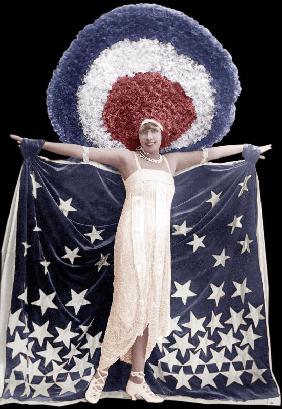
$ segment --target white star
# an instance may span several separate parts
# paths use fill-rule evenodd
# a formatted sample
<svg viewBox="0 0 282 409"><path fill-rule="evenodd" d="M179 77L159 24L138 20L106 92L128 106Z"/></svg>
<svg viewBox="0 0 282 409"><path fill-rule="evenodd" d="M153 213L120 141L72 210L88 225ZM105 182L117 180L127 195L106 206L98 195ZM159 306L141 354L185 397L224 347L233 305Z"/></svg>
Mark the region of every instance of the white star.
<svg viewBox="0 0 282 409"><path fill-rule="evenodd" d="M58 343L61 342L68 348L69 348L71 343L71 339L72 339L78 336L80 334L71 331L71 327L72 323L70 322L68 322L67 326L64 328L62 328L55 326L55 329L59 335L54 339L54 342Z"/></svg>
<svg viewBox="0 0 282 409"><path fill-rule="evenodd" d="M158 347L161 353L164 353L164 347L168 348L167 344L170 344L170 341L168 341L167 337L160 337L162 338L158 340L156 344Z"/></svg>
<svg viewBox="0 0 282 409"><path fill-rule="evenodd" d="M16 366L12 368L11 376L12 374L14 375L16 371L18 372L22 372L23 377L25 377L27 375L28 363L28 356L20 355L19 354L19 358L20 362L16 364ZM18 362L18 359L17 360Z"/></svg>
<svg viewBox="0 0 282 409"><path fill-rule="evenodd" d="M27 254L27 249L31 247L32 246L26 243L28 242L22 242L22 243L24 247L24 256L28 255Z"/></svg>
<svg viewBox="0 0 282 409"><path fill-rule="evenodd" d="M189 353L189 358L186 365L191 366L192 370L194 373L198 366L207 364L200 358L200 355L201 351L199 350L195 352L195 353L190 350Z"/></svg>
<svg viewBox="0 0 282 409"><path fill-rule="evenodd" d="M47 367L49 363L53 361L54 360L60 362L62 362L58 352L63 348L62 346L58 347L53 347L51 343L47 340L46 347L43 351L36 351L36 354L44 358L45 360L45 366Z"/></svg>
<svg viewBox="0 0 282 409"><path fill-rule="evenodd" d="M244 216L242 215L238 217L235 214L234 217L233 221L228 224L227 226L231 226L232 228L231 233L231 235L236 227L238 228L242 228L241 219Z"/></svg>
<svg viewBox="0 0 282 409"><path fill-rule="evenodd" d="M245 278L243 282L241 284L237 282L233 281L234 286L236 287L236 291L232 294L231 298L238 296L240 296L242 301L242 303L244 303L245 295L248 293L252 292L247 286L246 281L247 283L247 278Z"/></svg>
<svg viewBox="0 0 282 409"><path fill-rule="evenodd" d="M25 354L25 353L27 346L28 339L26 338L21 338L18 332L16 332L15 335L14 341L11 341L6 344L7 347L12 349L12 359L13 359L19 354Z"/></svg>
<svg viewBox="0 0 282 409"><path fill-rule="evenodd" d="M235 356L232 360L232 362L241 362L243 363L243 367L246 368L246 362L249 360L253 360L252 356L250 356L248 352L249 350L249 345L246 346L244 350L243 350L236 345L235 346L237 352L237 356Z"/></svg>
<svg viewBox="0 0 282 409"><path fill-rule="evenodd" d="M164 382L166 382L164 376L169 376L172 374L167 372L166 372L162 369L160 361L157 361L157 366L152 364L153 363L149 363L149 365L153 370L153 375L155 379L159 379L158 378Z"/></svg>
<svg viewBox="0 0 282 409"><path fill-rule="evenodd" d="M189 380L195 375L193 374L185 374L183 369L181 366L179 373L173 373L169 374L172 375L177 381L177 385L176 383L175 389L179 389L184 386L186 388L191 390L191 385L189 384Z"/></svg>
<svg viewBox="0 0 282 409"><path fill-rule="evenodd" d="M182 316L177 316L173 318L172 317L170 322L171 328L171 332L175 331L179 331L181 332L183 331L181 327L178 324L181 317Z"/></svg>
<svg viewBox="0 0 282 409"><path fill-rule="evenodd" d="M183 359L188 348L194 348L195 346L190 343L189 340L189 334L186 334L183 336L182 337L175 334L173 335L176 343L171 344L169 347L169 348L174 349L178 349L181 353L183 357Z"/></svg>
<svg viewBox="0 0 282 409"><path fill-rule="evenodd" d="M37 182L36 182L34 173L31 173L30 176L31 176L32 184L32 196L33 194L34 198L37 198L37 189L43 186L41 185Z"/></svg>
<svg viewBox="0 0 282 409"><path fill-rule="evenodd" d="M193 241L188 242L187 244L192 245L193 247L193 253L200 247L205 247L205 244L204 246L203 241L206 236L204 236L200 237L195 234L193 234Z"/></svg>
<svg viewBox="0 0 282 409"><path fill-rule="evenodd" d="M87 293L88 289L86 289L82 291L79 293L75 292L72 288L71 290L71 300L64 306L70 306L74 307L75 311L75 314L77 314L80 309L83 305L91 304L91 302L85 299L84 298L85 293Z"/></svg>
<svg viewBox="0 0 282 409"><path fill-rule="evenodd" d="M24 303L27 303L27 287L26 287L23 293L20 294L17 298L20 300L24 301Z"/></svg>
<svg viewBox="0 0 282 409"><path fill-rule="evenodd" d="M10 378L5 378L5 380L7 383L7 385L4 392L6 392L5 393L9 391L12 397L14 395L16 387L26 382L22 379L17 380L15 377L15 373L13 373L8 377Z"/></svg>
<svg viewBox="0 0 282 409"><path fill-rule="evenodd" d="M263 308L263 304L262 304L255 308L256 307L252 306L248 301L249 309L250 311L248 315L245 316L245 318L249 318L253 320L254 326L256 328L259 322L259 320L265 320L265 318L261 313L261 309Z"/></svg>
<svg viewBox="0 0 282 409"><path fill-rule="evenodd" d="M37 384L32 384L31 387L34 391L33 396L33 398L40 395L43 396L50 397L50 393L47 391L53 386L53 382L48 382L47 383L46 378L43 378L41 382Z"/></svg>
<svg viewBox="0 0 282 409"><path fill-rule="evenodd" d="M22 308L19 308L18 310L13 313L10 312L8 323L8 326L10 330L10 334L12 337L15 330L16 327L25 327L25 324L20 321L20 317L22 310Z"/></svg>
<svg viewBox="0 0 282 409"><path fill-rule="evenodd" d="M98 270L99 272L101 268L105 265L105 266L110 265L107 261L106 259L109 257L110 253L109 253L105 256L101 254L100 255L101 259L96 263L94 264L97 265L98 265Z"/></svg>
<svg viewBox="0 0 282 409"><path fill-rule="evenodd" d="M103 239L99 233L103 232L105 229L100 230L96 230L95 226L92 226L92 232L84 234L85 236L89 236L92 244L96 239L103 240Z"/></svg>
<svg viewBox="0 0 282 409"><path fill-rule="evenodd" d="M207 354L207 350L208 346L216 342L209 339L208 338L208 333L207 331L203 337L202 338L199 334L198 336L199 340L199 344L198 345L195 349L195 351L201 349L205 355Z"/></svg>
<svg viewBox="0 0 282 409"><path fill-rule="evenodd" d="M219 336L220 334L221 339L220 344L219 342L218 347L224 346L225 347L231 352L232 352L233 346L233 344L240 342L240 339L233 337L233 329L231 328L227 334L222 332L218 331Z"/></svg>
<svg viewBox="0 0 282 409"><path fill-rule="evenodd" d="M65 356L64 354L64 360L67 361L63 366L69 367L68 366L73 358L74 359L75 356L80 355L81 355L81 351L78 348L79 344L77 344L77 339L75 343L76 344L72 344L71 342L70 347L68 352Z"/></svg>
<svg viewBox="0 0 282 409"><path fill-rule="evenodd" d="M33 360L29 359L28 364L28 371L29 381L32 382L34 376L39 377L37 376L42 376L46 375L44 373L45 369L41 362L41 359L37 359L36 361L31 361ZM34 359L34 357L33 353L31 357L33 357ZM42 371L43 369L43 373Z"/></svg>
<svg viewBox="0 0 282 409"><path fill-rule="evenodd" d="M171 372L174 365L180 365L180 363L178 359L176 357L178 350L170 351L166 351L165 349L165 355L161 358L158 360L161 362L163 362L167 364L169 368L170 372Z"/></svg>
<svg viewBox="0 0 282 409"><path fill-rule="evenodd" d="M253 332L253 329L251 323L247 330L240 330L244 337L240 345L241 346L248 344L251 345L252 349L254 349L254 344L255 340L262 337L261 335L258 335Z"/></svg>
<svg viewBox="0 0 282 409"><path fill-rule="evenodd" d="M222 314L223 313L220 313L216 315L215 316L214 311L212 311L212 317L210 321L206 326L211 328L211 335L212 335L215 329L218 328L224 328L224 327L220 322L220 318Z"/></svg>
<svg viewBox="0 0 282 409"><path fill-rule="evenodd" d="M188 281L188 282L182 285L179 283L175 281L174 282L174 283L177 288L177 289L175 293L170 296L175 297L179 297L181 298L184 305L186 304L187 300L188 297L192 297L198 295L190 290L191 280Z"/></svg>
<svg viewBox="0 0 282 409"><path fill-rule="evenodd" d="M46 295L39 287L39 293L40 295L38 300L31 302L31 304L39 306L41 309L41 314L44 315L48 308L58 309L58 307L54 304L52 300L56 296L56 292L50 293L52 294Z"/></svg>
<svg viewBox="0 0 282 409"><path fill-rule="evenodd" d="M92 354L92 358L94 355L96 350L100 348L101 346L100 337L101 339L102 331L98 332L100 333L95 334L95 336L93 336L87 333L86 334L87 343L80 347L80 349L84 349L89 350L90 354Z"/></svg>
<svg viewBox="0 0 282 409"><path fill-rule="evenodd" d="M247 183L249 179L249 177L250 179L252 175L249 175L245 177L243 182L239 183L239 184L241 187L241 189L238 195L239 198L243 193L244 191L248 191Z"/></svg>
<svg viewBox="0 0 282 409"><path fill-rule="evenodd" d="M251 383L255 382L258 378L259 379L264 383L268 383L267 382L263 377L262 374L268 369L264 368L260 369L257 367L255 362L253 362L252 367L252 369L248 370L245 371L248 372L252 374L252 378Z"/></svg>
<svg viewBox="0 0 282 409"><path fill-rule="evenodd" d="M52 367L53 367L52 371L48 373L48 376L52 376L54 381L55 381L59 373L62 374L68 373L69 371L70 370L64 367L68 365L65 363L59 365L56 361L52 361Z"/></svg>
<svg viewBox="0 0 282 409"><path fill-rule="evenodd" d="M44 270L45 276L48 272L48 266L50 265L50 261L49 263L45 258L44 261L40 262L40 263L44 268Z"/></svg>
<svg viewBox="0 0 282 409"><path fill-rule="evenodd" d="M185 323L181 325L188 328L190 328L192 338L198 331L200 332L204 332L205 334L205 328L204 330L203 324L206 318L205 316L201 318L196 318L196 317L191 310L190 313L190 319L189 323Z"/></svg>
<svg viewBox="0 0 282 409"><path fill-rule="evenodd" d="M244 241L237 241L238 244L239 242L242 246L241 254L245 252L246 251L248 251L249 254L250 252L249 244L254 241L252 240L250 240L248 236L248 234L246 234L245 237Z"/></svg>
<svg viewBox="0 0 282 409"><path fill-rule="evenodd" d="M208 299L214 299L215 301L216 306L218 306L218 305L220 298L224 297L225 293L222 289L224 284L224 282L219 286L217 286L211 283L210 286L211 286L212 294L211 293Z"/></svg>
<svg viewBox="0 0 282 409"><path fill-rule="evenodd" d="M227 321L226 319L225 324L230 324L233 326L234 332L235 333L237 332L240 325L246 325L246 323L243 318L242 316L244 312L244 309L241 309L241 311L237 312L230 307L230 312L231 316Z"/></svg>
<svg viewBox="0 0 282 409"><path fill-rule="evenodd" d="M220 195L223 193L221 192L217 194L215 192L211 191L211 198L206 201L206 202L210 202L212 205L213 208L215 204L220 200Z"/></svg>
<svg viewBox="0 0 282 409"><path fill-rule="evenodd" d="M72 198L67 199L69 200L64 201L63 199L59 198L60 202L59 208L67 218L69 212L73 211L77 211L78 210L73 207L71 205Z"/></svg>
<svg viewBox="0 0 282 409"><path fill-rule="evenodd" d="M88 361L89 357L89 352L82 357L77 358L76 356L72 357L75 363L74 369L75 367L75 372L78 372L81 378L84 376L84 371L89 368L93 368L93 364Z"/></svg>
<svg viewBox="0 0 282 409"><path fill-rule="evenodd" d="M59 396L66 393L76 393L77 391L75 387L76 384L80 382L80 380L78 379L72 380L70 373L65 380L60 381L56 381L55 384L59 386L61 389L60 393L59 391Z"/></svg>
<svg viewBox="0 0 282 409"><path fill-rule="evenodd" d="M77 254L79 250L79 247L76 247L76 248L72 250L66 246L64 246L66 253L65 255L60 258L68 258L71 262L72 265L73 263L75 258L81 257L82 256L78 255Z"/></svg>
<svg viewBox="0 0 282 409"><path fill-rule="evenodd" d="M226 386L228 386L233 383L235 382L239 384L243 385L241 378L240 378L244 371L242 370L237 370L230 366L230 368L228 371L222 372L220 373L227 378L227 381Z"/></svg>
<svg viewBox="0 0 282 409"><path fill-rule="evenodd" d="M184 220L184 222L180 225L173 225L173 227L177 230L171 234L173 235L182 235L186 236L186 233L192 230L192 227L186 227L186 220Z"/></svg>
<svg viewBox="0 0 282 409"><path fill-rule="evenodd" d="M33 333L32 331L29 335L29 337L34 338L38 341L39 344L42 348L43 343L45 338L53 338L53 336L49 331L48 333L49 320L44 323L45 324L39 325L34 322L32 322L33 328Z"/></svg>
<svg viewBox="0 0 282 409"><path fill-rule="evenodd" d="M206 364L215 364L217 367L219 371L221 371L224 363L228 363L231 361L226 357L225 356L225 348L223 348L219 351L213 350L211 347L210 350L212 357Z"/></svg>
<svg viewBox="0 0 282 409"><path fill-rule="evenodd" d="M210 385L214 387L214 388L218 388L217 387L214 381L214 378L220 374L216 373L210 373L207 368L205 365L203 373L199 373L195 374L202 382L200 388L202 388L207 385Z"/></svg>
<svg viewBox="0 0 282 409"><path fill-rule="evenodd" d="M221 265L225 267L225 261L231 257L229 256L225 256L225 249L224 247L220 255L212 255L216 260L215 264L212 266L215 267Z"/></svg>

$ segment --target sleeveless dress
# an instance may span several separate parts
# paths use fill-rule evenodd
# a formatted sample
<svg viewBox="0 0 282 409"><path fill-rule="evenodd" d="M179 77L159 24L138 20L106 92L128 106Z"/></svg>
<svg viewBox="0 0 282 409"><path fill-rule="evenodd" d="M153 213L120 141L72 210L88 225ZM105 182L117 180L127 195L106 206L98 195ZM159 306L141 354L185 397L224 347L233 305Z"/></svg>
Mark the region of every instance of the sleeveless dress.
<svg viewBox="0 0 282 409"><path fill-rule="evenodd" d="M149 357L152 350L161 339L170 334L171 253L170 248L170 219L171 203L175 190L174 179L167 160L163 155L168 170L142 168L134 151L137 168L126 180L123 179L126 195L116 232L114 247L114 285L113 300L103 340L101 345L100 368L105 368L110 366L119 359L130 364L132 363L132 348L137 336L141 336L148 324L148 338L145 356L146 361Z"/></svg>

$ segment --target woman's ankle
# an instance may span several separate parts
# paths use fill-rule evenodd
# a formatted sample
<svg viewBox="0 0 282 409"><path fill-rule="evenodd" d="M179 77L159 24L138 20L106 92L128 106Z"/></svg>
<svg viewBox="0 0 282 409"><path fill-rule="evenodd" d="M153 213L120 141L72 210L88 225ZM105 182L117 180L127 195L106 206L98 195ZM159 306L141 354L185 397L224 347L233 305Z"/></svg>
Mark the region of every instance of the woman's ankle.
<svg viewBox="0 0 282 409"><path fill-rule="evenodd" d="M141 370L136 370L136 371L132 369L131 370L129 378L130 380L136 383L142 383L144 378L145 373L144 375L143 369Z"/></svg>
<svg viewBox="0 0 282 409"><path fill-rule="evenodd" d="M129 378L132 382L137 383L142 383L143 380L140 378L139 377L130 375Z"/></svg>

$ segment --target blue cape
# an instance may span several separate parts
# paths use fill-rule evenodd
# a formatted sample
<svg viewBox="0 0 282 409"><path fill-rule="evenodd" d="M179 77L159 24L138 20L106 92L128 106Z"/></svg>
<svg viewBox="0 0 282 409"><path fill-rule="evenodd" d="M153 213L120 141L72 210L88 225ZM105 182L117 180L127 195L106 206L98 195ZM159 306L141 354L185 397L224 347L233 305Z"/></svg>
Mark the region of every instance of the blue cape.
<svg viewBox="0 0 282 409"><path fill-rule="evenodd" d="M97 162L85 163L78 159L53 160L37 155L39 147L36 141L26 139L22 150L24 159L14 194L2 249L0 344L0 403L39 403L59 406L82 401L89 382L99 361L101 343L112 303L114 273L113 254L115 234L125 197L125 189L119 172ZM252 145L244 145L243 160L221 163L210 162L185 169L175 175L175 193L171 208L171 334L156 345L145 365L146 380L153 391L168 400L207 403L280 404L280 390L272 372L268 315L268 282L262 214L256 165L259 155ZM129 398L124 390L131 367L126 363L118 360L110 369L102 397ZM91 234L94 225L99 233L95 238Z"/></svg>

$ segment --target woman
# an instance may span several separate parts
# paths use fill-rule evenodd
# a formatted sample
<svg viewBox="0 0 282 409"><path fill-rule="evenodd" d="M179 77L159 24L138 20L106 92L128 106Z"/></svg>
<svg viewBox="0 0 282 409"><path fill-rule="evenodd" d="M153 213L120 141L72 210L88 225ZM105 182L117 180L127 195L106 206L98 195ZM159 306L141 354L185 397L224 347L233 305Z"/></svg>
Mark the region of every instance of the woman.
<svg viewBox="0 0 282 409"><path fill-rule="evenodd" d="M123 149L88 148L73 144L45 142L41 148L62 155L82 158L85 162L91 160L116 167L122 175L127 195L119 222L115 240L115 279L113 303L102 345L99 366L85 395L86 399L95 404L99 399L110 367L118 358L132 364L132 370L125 390L135 399L137 393L149 402L160 402L164 400L153 393L144 380L144 365L158 339L169 334L170 270L169 213L174 191L174 173L197 164L242 152L244 145L230 145L210 148L203 151L179 152L160 155L159 151L162 139L163 125L150 117L140 124L139 135L140 147L134 151ZM260 147L261 154L271 148L271 144ZM128 232L130 218L137 221L131 226L134 231ZM11 134L11 138L21 144L22 138ZM159 269L158 258L163 268Z"/></svg>

